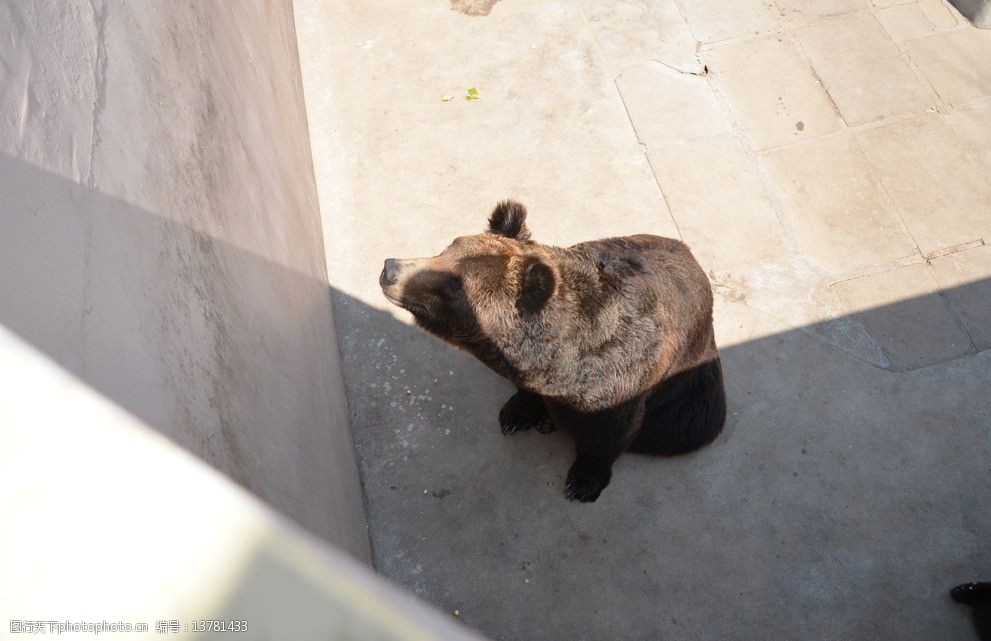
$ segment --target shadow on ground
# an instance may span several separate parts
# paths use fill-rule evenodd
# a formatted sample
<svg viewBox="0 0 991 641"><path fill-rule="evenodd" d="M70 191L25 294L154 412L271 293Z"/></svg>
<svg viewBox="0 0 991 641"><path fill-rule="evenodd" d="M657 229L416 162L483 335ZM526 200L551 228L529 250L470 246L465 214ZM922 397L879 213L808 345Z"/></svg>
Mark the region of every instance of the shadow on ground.
<svg viewBox="0 0 991 641"><path fill-rule="evenodd" d="M333 292L353 425L369 508L375 558L379 569L445 610L459 610L462 620L497 639L737 639L968 638L968 614L947 595L956 582L990 575L991 483L986 462L991 459L991 352L982 352L908 371L887 371L830 343L847 325L876 330L902 327L948 297L979 300L991 282L986 281L723 348L730 412L727 430L714 445L694 455L666 460L628 454L617 463L612 483L594 505L577 505L562 498L563 480L572 459L572 444L562 434L501 436L495 417L514 389L471 358L345 293ZM752 310L721 301L721 322ZM903 350L892 359L877 342L872 353L883 362L905 363ZM915 327L908 335L924 340Z"/></svg>
<svg viewBox="0 0 991 641"><path fill-rule="evenodd" d="M851 356L816 336L816 328L789 331L722 349L731 411L727 429L715 444L694 455L665 460L627 454L618 462L611 485L594 505L569 504L561 493L573 446L561 434L501 436L495 416L513 389L477 362L375 307L337 290L332 290L354 434L363 476L378 569L444 610L459 609L462 621L498 639L736 639L967 638L967 613L947 597L950 586L990 576L991 461L991 351L907 371L893 373ZM248 368L276 350L299 357L337 347L298 339L319 336L327 307L300 301L327 298L327 284L184 225L8 158L0 158L0 196L5 224L0 239L0 321L113 401L237 479L239 470L224 463L232 453L246 473L259 466L292 466L292 461L260 460L251 439L282 427L279 419L320 389L279 388L278 395L260 394L273 378ZM909 322L926 297L869 310L863 323L888 325ZM988 280L934 296L976 296L988 288ZM212 425L207 443L192 440L204 419ZM723 321L746 308L721 302ZM305 443L294 443L301 461L313 458ZM161 252L141 253L150 238ZM46 193L43 201L24 200L28 193ZM375 280L379 265L369 265L369 280ZM143 243L122 247L129 236ZM181 387L204 390L190 397Z"/></svg>

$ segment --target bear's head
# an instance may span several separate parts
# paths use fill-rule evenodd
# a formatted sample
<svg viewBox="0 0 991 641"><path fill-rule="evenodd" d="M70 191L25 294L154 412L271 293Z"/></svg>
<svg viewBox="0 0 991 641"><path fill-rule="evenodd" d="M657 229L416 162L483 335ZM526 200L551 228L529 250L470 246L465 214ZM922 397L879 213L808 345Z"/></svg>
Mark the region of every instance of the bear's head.
<svg viewBox="0 0 991 641"><path fill-rule="evenodd" d="M409 311L422 328L455 345L477 353L480 344L500 335L507 336L530 323L535 323L555 294L557 279L547 248L532 241L526 223L526 208L518 202L506 201L496 206L490 217L488 230L484 233L457 238L436 257L409 259L387 259L380 277L380 284L385 295L391 302Z"/></svg>

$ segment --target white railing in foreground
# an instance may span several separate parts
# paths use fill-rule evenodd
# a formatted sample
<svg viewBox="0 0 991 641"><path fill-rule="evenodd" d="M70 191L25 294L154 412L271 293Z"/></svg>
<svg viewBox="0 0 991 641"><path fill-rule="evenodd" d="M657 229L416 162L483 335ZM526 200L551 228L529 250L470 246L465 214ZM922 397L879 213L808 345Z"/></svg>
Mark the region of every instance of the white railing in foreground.
<svg viewBox="0 0 991 641"><path fill-rule="evenodd" d="M350 558L312 538L217 473L86 386L0 326L0 616L0 637L16 639L40 629L63 638L144 639L226 639L479 640L445 615L428 608Z"/></svg>

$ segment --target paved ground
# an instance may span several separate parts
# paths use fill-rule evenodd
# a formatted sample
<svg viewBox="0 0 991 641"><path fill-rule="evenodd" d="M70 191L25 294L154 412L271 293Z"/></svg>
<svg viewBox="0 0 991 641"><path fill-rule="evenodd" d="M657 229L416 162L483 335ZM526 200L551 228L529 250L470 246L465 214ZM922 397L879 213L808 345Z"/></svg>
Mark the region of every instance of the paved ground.
<svg viewBox="0 0 991 641"><path fill-rule="evenodd" d="M939 0L579 0L424 0L420 2L297 0L297 25L352 419L366 489L376 565L382 572L496 639L967 639L966 616L945 595L953 583L991 575L991 399L991 241L991 32L976 31ZM509 195L527 202L536 239L560 245L620 233L650 232L681 237L690 244L712 277L731 408L728 429L715 445L696 455L668 461L626 455L617 465L612 485L594 505L569 504L561 494L572 446L560 435L500 436L495 415L512 389L479 364L410 327L407 314L389 309L375 282L384 257L436 254L454 235L479 231L493 202ZM480 100L461 98L476 86Z"/></svg>

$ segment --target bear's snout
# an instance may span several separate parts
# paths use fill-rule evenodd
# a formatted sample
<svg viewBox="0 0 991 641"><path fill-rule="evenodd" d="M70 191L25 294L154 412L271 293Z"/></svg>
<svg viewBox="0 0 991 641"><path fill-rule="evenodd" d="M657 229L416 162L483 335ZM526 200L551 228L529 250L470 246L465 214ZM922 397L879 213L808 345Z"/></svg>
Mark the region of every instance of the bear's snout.
<svg viewBox="0 0 991 641"><path fill-rule="evenodd" d="M387 258L384 263L384 268L380 275L380 285L383 287L394 285L398 282L400 270L400 262L393 258Z"/></svg>

